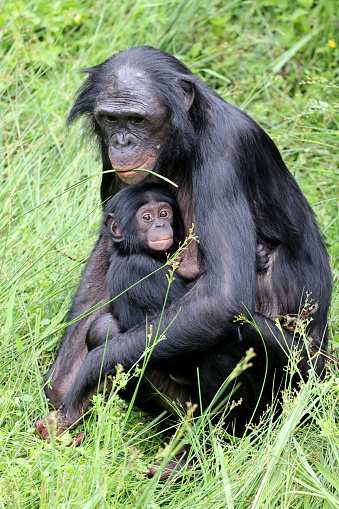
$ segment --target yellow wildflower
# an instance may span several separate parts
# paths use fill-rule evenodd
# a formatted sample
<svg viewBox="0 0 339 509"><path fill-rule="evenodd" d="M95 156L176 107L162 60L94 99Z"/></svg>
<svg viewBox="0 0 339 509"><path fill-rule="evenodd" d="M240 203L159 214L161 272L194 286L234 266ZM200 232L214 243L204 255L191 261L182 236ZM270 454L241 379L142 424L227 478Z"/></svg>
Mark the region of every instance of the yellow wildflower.
<svg viewBox="0 0 339 509"><path fill-rule="evenodd" d="M328 46L334 49L335 47L336 49L336 44L334 40L332 39L330 40L328 40Z"/></svg>
<svg viewBox="0 0 339 509"><path fill-rule="evenodd" d="M81 14L80 16L79 14L75 16L73 21L74 21L75 24L78 24L81 20Z"/></svg>

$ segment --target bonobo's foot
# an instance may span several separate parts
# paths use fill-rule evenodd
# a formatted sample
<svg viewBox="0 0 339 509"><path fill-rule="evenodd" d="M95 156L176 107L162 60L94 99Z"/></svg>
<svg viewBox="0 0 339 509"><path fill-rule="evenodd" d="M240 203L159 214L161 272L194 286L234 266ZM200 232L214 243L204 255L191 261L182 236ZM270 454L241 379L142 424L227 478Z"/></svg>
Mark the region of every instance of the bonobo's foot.
<svg viewBox="0 0 339 509"><path fill-rule="evenodd" d="M39 437L43 439L48 441L50 437L48 427L56 437L68 430L69 429L74 429L78 425L77 421L74 425L74 419L71 423L67 418L61 407L58 410L53 412L46 417L44 417L35 422L34 426L35 426L34 434ZM74 437L71 440L70 445L74 443L78 447L84 439L84 432L83 432ZM48 426L47 421L50 425Z"/></svg>
<svg viewBox="0 0 339 509"><path fill-rule="evenodd" d="M183 477L185 473L193 469L195 465L194 459L187 460L190 449L190 445L187 444L182 447L169 462L166 466L162 471L159 480L164 481L171 477L174 482L179 482ZM154 467L148 469L145 473L145 477L151 478L155 475L159 468L161 462L157 462Z"/></svg>

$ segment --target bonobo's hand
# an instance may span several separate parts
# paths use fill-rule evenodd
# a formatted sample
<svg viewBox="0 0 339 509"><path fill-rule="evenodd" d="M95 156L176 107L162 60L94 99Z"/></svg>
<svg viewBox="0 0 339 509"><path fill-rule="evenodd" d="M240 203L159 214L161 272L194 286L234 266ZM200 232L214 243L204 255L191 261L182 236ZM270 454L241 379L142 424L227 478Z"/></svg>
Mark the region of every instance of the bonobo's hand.
<svg viewBox="0 0 339 509"><path fill-rule="evenodd" d="M60 435L68 429L73 429L79 425L77 421L74 425L74 421L70 422L63 411L62 406L58 410L53 412L47 416L40 419L34 423L35 428L34 432L35 436L37 436L45 440L49 441L50 436L48 429L49 427L51 431L56 437ZM71 439L71 441L68 445L75 443L76 446L80 445L84 438L84 431L75 437ZM48 427L47 420L49 424Z"/></svg>

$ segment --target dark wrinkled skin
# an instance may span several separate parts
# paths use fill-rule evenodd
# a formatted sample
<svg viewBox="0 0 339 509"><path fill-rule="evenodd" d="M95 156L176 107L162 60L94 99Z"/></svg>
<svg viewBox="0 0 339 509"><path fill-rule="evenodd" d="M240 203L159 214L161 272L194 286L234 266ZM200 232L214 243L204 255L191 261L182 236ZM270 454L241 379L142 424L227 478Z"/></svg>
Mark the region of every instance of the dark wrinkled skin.
<svg viewBox="0 0 339 509"><path fill-rule="evenodd" d="M111 85L112 92L108 90L97 98L94 110L95 118L103 134L103 139L108 147L108 155L113 167L123 182L129 185L139 183L145 179L147 173L132 170L139 168L152 170L156 160L171 136L171 132L168 123L168 115L163 105L157 100L149 86L149 78L142 73L131 72L129 69L125 69L112 76ZM134 95L137 88L138 96Z"/></svg>
<svg viewBox="0 0 339 509"><path fill-rule="evenodd" d="M325 360L319 349L327 349L327 317L331 293L331 278L328 257L311 209L271 139L248 115L227 103L177 60L163 52L146 47L130 49L87 71L90 77L80 91L69 118L70 122L85 114L89 131L99 142L103 164L101 195L103 201L128 185L157 179L134 169L145 168L168 177L179 186L174 191L182 212L186 235L193 222L199 241L186 251L179 269L180 277L196 280L194 286L165 310L161 320L161 332L172 322L165 339L153 348L135 403L151 412L174 411L160 393L186 406L186 401L201 404L200 412L207 408L219 388L251 346L255 351L254 365L238 377L240 384L235 397L243 401L228 414L225 425L241 435L249 421L256 421L285 383L291 348L300 350L299 371L292 379L292 386L297 388L300 378L305 380L311 363L319 376L323 376ZM108 305L67 328L55 361L46 377L51 383L44 389L51 404L58 409L63 428L71 426L82 416L103 375L114 375L118 363L127 371L139 360L145 349L145 327L137 326L123 333L116 333L106 342L88 352L86 336L92 322L110 309ZM68 317L70 321L99 302L107 303L110 298L105 279L109 265L107 258L107 237L101 235L85 270ZM318 353L311 362L302 340L288 331L279 332L275 324L276 315L297 314L305 302L307 292L311 292L313 301L320 303L307 332ZM241 314L252 317L257 326L233 321ZM122 395L128 400L132 397L136 383L132 380ZM155 331L159 327L160 318L159 314L148 321ZM46 437L44 421L39 420L37 428ZM257 258L265 259L261 270L257 270ZM226 397L233 386L228 386L220 397ZM197 369L199 370L200 396L197 387Z"/></svg>

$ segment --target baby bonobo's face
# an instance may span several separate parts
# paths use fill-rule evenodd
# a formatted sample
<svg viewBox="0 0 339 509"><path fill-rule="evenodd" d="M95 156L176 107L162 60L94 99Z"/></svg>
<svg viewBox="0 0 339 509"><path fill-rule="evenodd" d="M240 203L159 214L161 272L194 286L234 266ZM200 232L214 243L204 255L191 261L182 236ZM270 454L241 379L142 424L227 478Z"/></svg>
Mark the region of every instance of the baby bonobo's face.
<svg viewBox="0 0 339 509"><path fill-rule="evenodd" d="M161 251L166 251L173 245L173 231L172 227L173 219L173 212L172 208L168 203L151 201L138 209L136 216L137 220L137 229L140 240L145 245L154 250Z"/></svg>

